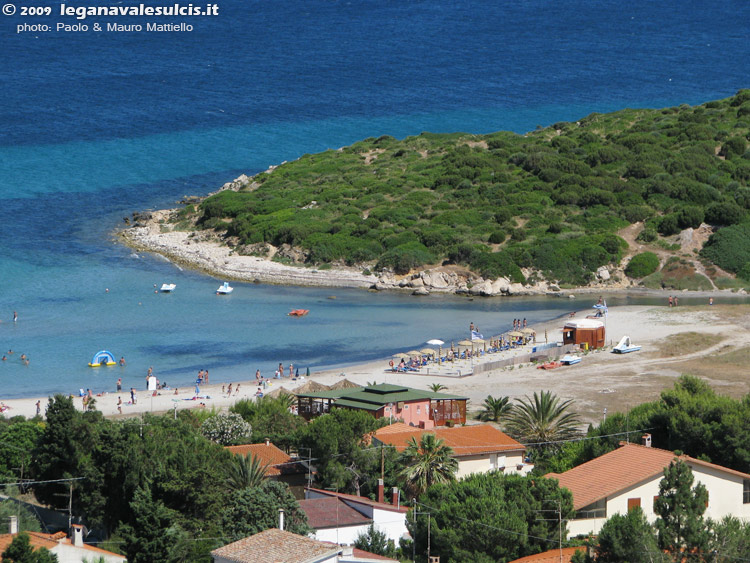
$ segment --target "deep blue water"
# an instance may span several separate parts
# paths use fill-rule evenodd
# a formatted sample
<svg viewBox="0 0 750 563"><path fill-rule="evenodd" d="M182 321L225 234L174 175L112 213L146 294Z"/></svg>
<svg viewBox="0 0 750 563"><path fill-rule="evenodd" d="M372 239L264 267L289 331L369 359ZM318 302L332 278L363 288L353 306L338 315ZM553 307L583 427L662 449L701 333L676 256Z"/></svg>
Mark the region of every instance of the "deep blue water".
<svg viewBox="0 0 750 563"><path fill-rule="evenodd" d="M209 368L215 381L250 377L258 367L267 371L280 360L315 367L383 356L433 337L462 337L471 320L488 331L504 328L515 315L538 321L563 312L569 305L555 300L468 300L451 298L415 299L361 292L240 285L227 301L212 294L218 281L178 269L159 258L135 255L114 243L109 234L132 211L171 205L184 194L204 194L243 172L256 172L284 160L386 133L400 138L425 131L489 132L502 129L522 132L544 125L626 107L662 107L725 97L750 84L748 41L750 5L742 1L706 2L525 1L521 2L283 1L218 0L219 16L186 18L90 17L83 24L189 22L195 30L188 33L14 33L20 23L78 23L71 18L2 16L0 29L0 348L30 354L31 365L22 367L16 356L0 365L0 398L109 386L117 371L95 374L84 365L102 347L129 358L124 378L140 383L149 364L167 381L184 384L201 368ZM179 285L174 295L153 295L153 284L171 280ZM296 306L313 310L306 319L289 319L283 315ZM19 311L19 323L11 323L13 310ZM57 15L59 0L48 4Z"/></svg>

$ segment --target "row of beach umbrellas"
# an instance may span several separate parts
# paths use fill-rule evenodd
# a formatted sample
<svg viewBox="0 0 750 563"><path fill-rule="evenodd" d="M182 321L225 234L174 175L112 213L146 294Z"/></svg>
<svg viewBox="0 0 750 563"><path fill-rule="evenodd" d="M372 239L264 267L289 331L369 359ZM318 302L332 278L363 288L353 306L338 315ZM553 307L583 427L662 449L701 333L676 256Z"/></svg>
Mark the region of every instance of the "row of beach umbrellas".
<svg viewBox="0 0 750 563"><path fill-rule="evenodd" d="M403 359L422 356L434 356L438 351L432 348L424 348L420 350L411 350L407 352L401 352L393 355L393 359ZM533 329L527 327L518 331L514 331L493 337L492 340L498 340L506 336L514 338L521 337L536 333ZM462 340L458 342L458 346L463 347L470 347L472 348L486 345L486 341L482 339L477 339L473 340ZM435 346L441 347L446 343L438 339L427 340L427 344Z"/></svg>

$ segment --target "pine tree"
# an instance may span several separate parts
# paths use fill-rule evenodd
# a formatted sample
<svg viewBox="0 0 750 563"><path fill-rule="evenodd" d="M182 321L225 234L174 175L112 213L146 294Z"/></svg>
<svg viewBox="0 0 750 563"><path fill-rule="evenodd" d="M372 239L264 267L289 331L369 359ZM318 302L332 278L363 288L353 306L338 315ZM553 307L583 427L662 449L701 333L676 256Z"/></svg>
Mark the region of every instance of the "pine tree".
<svg viewBox="0 0 750 563"><path fill-rule="evenodd" d="M708 546L710 534L703 518L708 500L708 493L704 485L700 483L692 487L694 480L692 470L684 461L678 459L671 462L664 472L664 476L659 485L659 495L654 504L654 510L660 518L656 521L659 547L671 554L674 560L681 560L683 555L704 552Z"/></svg>

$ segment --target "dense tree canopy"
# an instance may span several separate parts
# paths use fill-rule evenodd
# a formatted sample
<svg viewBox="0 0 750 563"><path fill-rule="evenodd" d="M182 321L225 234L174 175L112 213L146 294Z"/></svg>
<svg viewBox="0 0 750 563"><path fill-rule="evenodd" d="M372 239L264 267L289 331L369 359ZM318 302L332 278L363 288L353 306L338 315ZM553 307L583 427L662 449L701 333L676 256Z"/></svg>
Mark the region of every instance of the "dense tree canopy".
<svg viewBox="0 0 750 563"><path fill-rule="evenodd" d="M309 264L339 262L389 268L399 273L423 266L447 262L463 264L484 277L507 276L515 281L525 280L520 268L533 268L551 279L580 284L589 280L597 267L620 260L624 243L614 232L630 223L645 221L648 232L669 235L706 221L720 228L747 222L750 205L750 163L747 159L748 115L733 105L746 94L745 89L733 97L693 107L685 105L657 110L629 109L607 114L592 114L574 123L562 122L522 136L507 132L479 135L426 133L400 141L388 136L370 138L341 149L302 157L256 176L240 191L224 190L177 214L174 219L183 229L194 225L221 233L241 253L264 254L263 244L296 246ZM743 245L750 246L747 233L742 234Z"/></svg>

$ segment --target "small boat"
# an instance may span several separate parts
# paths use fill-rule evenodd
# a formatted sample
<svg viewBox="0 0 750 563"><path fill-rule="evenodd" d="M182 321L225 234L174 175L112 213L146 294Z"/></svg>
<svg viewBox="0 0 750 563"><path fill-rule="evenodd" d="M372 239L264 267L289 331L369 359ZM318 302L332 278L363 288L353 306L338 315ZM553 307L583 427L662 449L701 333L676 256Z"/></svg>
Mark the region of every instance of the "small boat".
<svg viewBox="0 0 750 563"><path fill-rule="evenodd" d="M216 291L217 294L229 294L233 291L233 287L229 286L228 282L224 282L222 286L219 287Z"/></svg>
<svg viewBox="0 0 750 563"><path fill-rule="evenodd" d="M571 355L566 355L561 358L560 357L560 362L564 365L573 365L581 362L581 358L577 356Z"/></svg>
<svg viewBox="0 0 750 563"><path fill-rule="evenodd" d="M173 291L176 287L176 284L168 284L166 283L161 286L160 291L168 293Z"/></svg>
<svg viewBox="0 0 750 563"><path fill-rule="evenodd" d="M617 346L615 346L611 352L616 353L623 354L640 350L641 346L634 345L632 344L629 336L624 336L620 341Z"/></svg>
<svg viewBox="0 0 750 563"><path fill-rule="evenodd" d="M289 316L301 317L307 315L309 312L309 310L303 309L295 309L288 313L288 317Z"/></svg>
<svg viewBox="0 0 750 563"><path fill-rule="evenodd" d="M537 369L545 369L543 370L554 369L563 366L562 362L554 361L550 361L537 366Z"/></svg>

